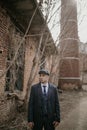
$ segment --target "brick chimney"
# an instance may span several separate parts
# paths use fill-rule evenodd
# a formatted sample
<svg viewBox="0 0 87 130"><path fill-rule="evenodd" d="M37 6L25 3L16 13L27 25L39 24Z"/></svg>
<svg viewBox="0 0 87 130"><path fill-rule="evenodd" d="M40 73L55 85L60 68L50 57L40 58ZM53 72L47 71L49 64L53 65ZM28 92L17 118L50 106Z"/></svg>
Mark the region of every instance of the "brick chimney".
<svg viewBox="0 0 87 130"><path fill-rule="evenodd" d="M60 57L61 55L60 60L60 64L59 81L59 86L62 88L66 88L64 89L71 88L69 89L76 88L78 87L80 82L79 65L79 46L78 42L79 43L78 33L77 16L77 4L75 0L61 0L61 18L60 25L61 23L60 28Z"/></svg>

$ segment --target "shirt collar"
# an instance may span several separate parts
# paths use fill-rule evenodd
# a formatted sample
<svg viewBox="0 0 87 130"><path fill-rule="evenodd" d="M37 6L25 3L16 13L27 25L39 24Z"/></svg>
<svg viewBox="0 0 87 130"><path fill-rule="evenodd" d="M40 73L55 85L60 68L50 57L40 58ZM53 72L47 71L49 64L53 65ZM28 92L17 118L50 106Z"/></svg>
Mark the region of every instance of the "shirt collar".
<svg viewBox="0 0 87 130"><path fill-rule="evenodd" d="M41 83L41 87L45 86L48 87L48 83L45 84Z"/></svg>

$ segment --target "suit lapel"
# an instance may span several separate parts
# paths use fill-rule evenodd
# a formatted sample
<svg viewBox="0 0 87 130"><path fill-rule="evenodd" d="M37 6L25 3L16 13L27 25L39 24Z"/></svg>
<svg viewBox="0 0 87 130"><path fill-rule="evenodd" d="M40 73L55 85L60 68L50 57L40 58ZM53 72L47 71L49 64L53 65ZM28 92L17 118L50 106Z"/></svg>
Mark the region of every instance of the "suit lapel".
<svg viewBox="0 0 87 130"><path fill-rule="evenodd" d="M48 98L49 100L52 92L51 85L49 83L48 92Z"/></svg>
<svg viewBox="0 0 87 130"><path fill-rule="evenodd" d="M41 84L39 82L38 90L38 94L41 95L42 95L42 91Z"/></svg>
<svg viewBox="0 0 87 130"><path fill-rule="evenodd" d="M41 102L42 98L42 91L41 84L39 82L38 91L38 100L40 100Z"/></svg>

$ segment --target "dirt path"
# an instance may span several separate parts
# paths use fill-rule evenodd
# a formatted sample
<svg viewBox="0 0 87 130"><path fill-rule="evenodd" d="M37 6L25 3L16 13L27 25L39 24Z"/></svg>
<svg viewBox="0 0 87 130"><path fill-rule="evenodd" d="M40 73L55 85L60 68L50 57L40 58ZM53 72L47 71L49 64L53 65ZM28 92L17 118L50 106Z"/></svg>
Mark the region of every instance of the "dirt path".
<svg viewBox="0 0 87 130"><path fill-rule="evenodd" d="M87 93L81 92L76 95L78 96L73 97L71 95L71 100L72 98L71 102L75 101L74 100L73 98L76 98L75 105L72 103L72 109L71 106L69 110L69 106L67 106L68 111L69 111L61 121L60 125L59 126L56 130L87 130ZM69 105L69 100L70 100L68 97L68 103L67 105ZM69 97L69 96L70 95L66 96ZM66 109L65 111L67 112ZM72 95L74 96L74 94Z"/></svg>

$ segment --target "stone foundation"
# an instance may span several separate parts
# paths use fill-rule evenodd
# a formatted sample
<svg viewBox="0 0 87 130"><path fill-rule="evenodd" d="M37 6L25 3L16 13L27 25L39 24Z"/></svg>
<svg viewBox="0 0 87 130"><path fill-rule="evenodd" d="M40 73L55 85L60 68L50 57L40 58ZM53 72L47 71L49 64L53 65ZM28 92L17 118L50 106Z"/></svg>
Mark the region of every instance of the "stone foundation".
<svg viewBox="0 0 87 130"><path fill-rule="evenodd" d="M72 89L76 90L81 89L81 86L79 78L78 80L59 80L59 86L58 84L59 88L66 90L74 90Z"/></svg>

